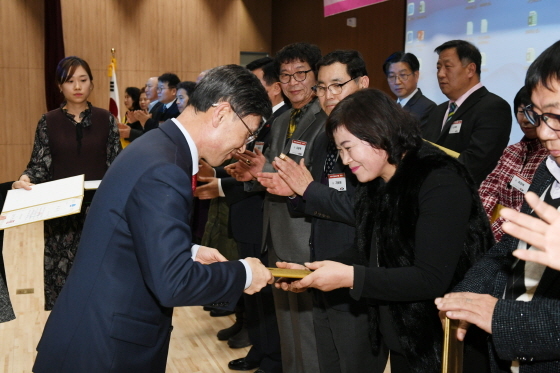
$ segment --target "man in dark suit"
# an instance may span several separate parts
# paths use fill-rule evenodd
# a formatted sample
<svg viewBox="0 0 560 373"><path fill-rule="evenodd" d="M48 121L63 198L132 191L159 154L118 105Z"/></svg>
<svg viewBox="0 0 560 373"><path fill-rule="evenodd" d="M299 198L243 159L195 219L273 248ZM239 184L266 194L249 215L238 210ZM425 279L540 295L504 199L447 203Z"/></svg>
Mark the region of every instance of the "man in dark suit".
<svg viewBox="0 0 560 373"><path fill-rule="evenodd" d="M257 130L262 117L271 116L271 106L265 91L253 74L235 64L212 69L200 83L182 114L176 119L169 120L136 141L110 167L97 191L90 208L73 268L47 322L40 342L34 372L74 372L163 373L165 369L174 306L211 304L225 308L233 308L242 292L254 293L273 280L271 274L258 259L250 258L239 261L228 262L214 249L191 244L192 234L189 224L192 207L192 192L193 176L198 170L198 158L203 157L212 165L219 165L234 153L245 150L245 143Z"/></svg>
<svg viewBox="0 0 560 373"><path fill-rule="evenodd" d="M236 333L242 332L243 323L246 324L249 340L252 346L246 357L233 360L227 366L233 370L249 370L259 367L257 372L274 373L282 373L282 368L280 346L280 342L271 287L267 286L258 293L252 295L244 294L242 304L237 306L243 315L238 316L234 325L219 332L218 337L222 339L229 339L228 344L236 343ZM224 197L229 205L229 224L233 237L237 244L240 258L255 257L261 260L263 264L268 265L268 253L262 249L262 231L264 191L256 192L245 192L243 183L228 175L223 168L215 168L216 178L205 179L209 184L198 186L194 195L202 199ZM288 110L289 106L284 103L284 98L277 75L274 70L273 60L268 56L249 63L246 67L258 77L265 89L272 104L273 114L265 123L254 142L248 145L248 151L266 152L271 141L270 130L275 119ZM249 225L245 222L255 220L255 224Z"/></svg>
<svg viewBox="0 0 560 373"><path fill-rule="evenodd" d="M438 82L441 90L450 100L441 104L431 113L426 124L421 127L423 137L427 140L459 153L459 161L464 164L477 184L481 183L494 168L508 143L512 122L510 106L505 100L487 90L480 81L481 65L481 55L479 50L469 42L461 40L452 40L441 45L434 50L439 56L437 64L437 71Z"/></svg>
<svg viewBox="0 0 560 373"><path fill-rule="evenodd" d="M158 77L150 77L147 81L145 87L145 92L147 97L150 102L147 112L141 110L137 110L131 113L130 116L131 121L139 121L143 128L141 129L130 129L130 133L129 138L131 142L139 137L145 133L143 129L147 121L158 113L159 109L162 104L158 100L157 89Z"/></svg>
<svg viewBox="0 0 560 373"><path fill-rule="evenodd" d="M329 259L338 256L354 244L355 224L353 195L357 184L357 179L348 168L343 165L333 142L322 132L317 137L312 156L311 172L287 158L277 161L276 166L283 172L260 174L259 180L270 192L292 197L288 206L295 214L300 213L312 218L311 238L312 261ZM351 298L347 290L340 289L330 292L314 291L313 308L313 320L319 358L320 371L324 373L335 372L347 373L362 371L366 366L369 372L382 373L385 367L386 359L375 357L372 351L368 330L368 315L366 301L356 301ZM359 52L351 50L338 50L325 55L318 64L318 79L315 90L322 108L328 115L340 101L358 90L368 88L369 82L365 62Z"/></svg>
<svg viewBox="0 0 560 373"><path fill-rule="evenodd" d="M452 319L463 320L458 332L459 339L463 339L469 323L475 324L490 333L489 344L492 372L560 372L560 331L558 327L560 320L560 272L540 264L516 259L512 254L513 250L534 250L530 244L506 234L486 255L467 272L465 279L454 288L454 292L436 300L439 309ZM539 56L528 69L525 85L531 94L532 105L524 109L528 118L537 128L537 135L551 155L539 166L529 189L557 210L560 206L560 42L556 42ZM530 207L525 202L520 212L535 215Z"/></svg>
<svg viewBox="0 0 560 373"><path fill-rule="evenodd" d="M144 125L144 133L158 127L160 123L172 118L176 118L180 113L176 101L177 86L180 82L179 78L176 74L170 73L165 73L158 77L157 90L158 100L161 104L158 109L154 111L151 118L147 119Z"/></svg>
<svg viewBox="0 0 560 373"><path fill-rule="evenodd" d="M420 76L420 65L416 56L412 53L396 52L387 58L383 65L383 70L387 78L390 89L397 97L397 103L402 107L416 116L420 121L422 126L426 124L428 117L431 112L437 105L431 100L424 96L418 87L418 83Z"/></svg>
<svg viewBox="0 0 560 373"><path fill-rule="evenodd" d="M275 67L284 93L292 105L292 109L276 119L271 129L271 144L264 157L247 155L241 155L250 163L237 162L234 168L227 170L241 181L251 181L261 171L274 172L272 162L276 156L284 154L296 161L303 159L308 167L313 160L311 156L317 136L324 131L326 115L322 110L313 90L316 83L316 64L322 56L320 50L317 46L306 43L295 43L284 47L275 56ZM273 292L277 319L281 339L282 361L283 369L285 373L314 372L319 371L319 366L313 326L312 305L312 294L308 292L297 294L284 292L274 288ZM305 262L311 258L309 239L311 231L311 222L309 218L292 216L288 210L286 197L267 194L264 202L263 247L269 252L269 264L272 265L278 261ZM259 183L246 183L246 190L265 190ZM240 170L246 166L245 172Z"/></svg>

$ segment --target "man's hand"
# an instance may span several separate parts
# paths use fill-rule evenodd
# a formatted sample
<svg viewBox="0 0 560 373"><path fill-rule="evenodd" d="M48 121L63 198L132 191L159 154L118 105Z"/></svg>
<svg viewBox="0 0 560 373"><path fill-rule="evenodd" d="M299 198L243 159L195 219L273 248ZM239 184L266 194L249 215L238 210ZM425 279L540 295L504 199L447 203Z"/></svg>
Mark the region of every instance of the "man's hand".
<svg viewBox="0 0 560 373"><path fill-rule="evenodd" d="M213 199L219 197L219 193L218 178L212 177L198 177L197 180L201 182L206 182L207 184L196 187L194 194L194 196L202 200L209 199Z"/></svg>
<svg viewBox="0 0 560 373"><path fill-rule="evenodd" d="M560 271L560 212L540 199L535 193L530 192L525 195L526 200L542 220L527 215L508 208L501 210L501 216L510 221L504 223L502 226L505 232L528 243L534 248L539 250L516 250L512 253L521 260L536 262Z"/></svg>
<svg viewBox="0 0 560 373"><path fill-rule="evenodd" d="M250 173L248 169L243 167L241 162L236 162L234 163L229 165L225 167L224 168L224 169L229 175L233 177L238 181L244 182L253 180L255 177Z"/></svg>
<svg viewBox="0 0 560 373"><path fill-rule="evenodd" d="M196 257L194 260L195 261L205 265L210 264L217 262L224 262L228 260L216 249L204 246L200 246L197 252Z"/></svg>
<svg viewBox="0 0 560 373"><path fill-rule="evenodd" d="M31 186L35 185L30 181L30 180L28 176L24 174L20 176L20 179L12 184L12 189L19 189L32 190Z"/></svg>
<svg viewBox="0 0 560 373"><path fill-rule="evenodd" d="M213 167L203 159L199 159L199 170L197 174L199 176L198 177L199 182L201 177L211 178L215 177L215 172Z"/></svg>
<svg viewBox="0 0 560 373"><path fill-rule="evenodd" d="M250 295L255 293L259 291L268 284L272 284L274 282L274 278L271 272L263 265L259 259L249 257L244 259L248 263L251 268L252 274L252 283L244 292Z"/></svg>
<svg viewBox="0 0 560 373"><path fill-rule="evenodd" d="M481 294L466 292L460 293L451 293L447 294L442 298L436 298L435 303L438 309L445 312L445 316L451 319L457 319L462 321L457 332L457 337L460 341L464 340L468 328L467 324L473 324L492 335L492 316L498 299L486 294Z"/></svg>
<svg viewBox="0 0 560 373"><path fill-rule="evenodd" d="M130 137L130 133L131 127L126 124L120 123L118 123L118 127L120 135L120 138L128 138Z"/></svg>
<svg viewBox="0 0 560 373"><path fill-rule="evenodd" d="M266 161L265 157L259 149L255 149L255 153L250 151L246 150L242 153L232 153L233 157L239 161L239 166L241 167L251 174L254 179L259 171L260 173L263 168Z"/></svg>
<svg viewBox="0 0 560 373"><path fill-rule="evenodd" d="M275 157L273 164L274 168L278 170L278 174L295 193L302 196L309 185L313 181L313 177L305 165L305 160L301 159L299 165L289 157L282 157L284 158Z"/></svg>
<svg viewBox="0 0 560 373"><path fill-rule="evenodd" d="M143 128L145 125L146 121L152 117L152 115L145 111L141 110L140 110L133 111L137 121L139 121Z"/></svg>
<svg viewBox="0 0 560 373"><path fill-rule="evenodd" d="M295 193L286 182L282 179L278 173L268 173L259 172L257 175L257 180L266 188L269 193L281 196L291 196L295 194Z"/></svg>

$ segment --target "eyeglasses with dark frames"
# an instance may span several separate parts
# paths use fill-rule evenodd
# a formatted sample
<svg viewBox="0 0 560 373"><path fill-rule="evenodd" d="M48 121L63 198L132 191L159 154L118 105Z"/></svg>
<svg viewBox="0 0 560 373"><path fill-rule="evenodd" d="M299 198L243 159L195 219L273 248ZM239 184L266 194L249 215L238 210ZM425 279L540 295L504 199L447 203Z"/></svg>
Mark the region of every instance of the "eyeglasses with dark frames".
<svg viewBox="0 0 560 373"><path fill-rule="evenodd" d="M246 128L249 133L249 135L246 140L245 143L246 145L249 144L254 141L257 137L259 133L262 126L262 122L258 129L254 132L252 132L248 126L237 112L232 107L232 111L236 114ZM215 103L211 105L214 107L218 107L218 103Z"/></svg>
<svg viewBox="0 0 560 373"><path fill-rule="evenodd" d="M316 85L313 88L317 96L321 97L325 95L327 90L328 89L333 95L337 95L342 93L342 87L348 83L354 80L359 78L360 77L356 77L342 83L334 83L327 86Z"/></svg>
<svg viewBox="0 0 560 373"><path fill-rule="evenodd" d="M305 81L307 74L313 69L308 69L310 70L302 71L297 71L293 74L281 73L279 74L279 78L280 82L285 84L289 83L292 77L293 77L295 81L300 82L301 82Z"/></svg>
<svg viewBox="0 0 560 373"><path fill-rule="evenodd" d="M549 128L555 131L560 131L560 115L556 114L550 113L537 114L533 109L533 105L528 105L522 109L525 116L528 120L533 126L538 127L541 123L541 121L545 123Z"/></svg>
<svg viewBox="0 0 560 373"><path fill-rule="evenodd" d="M408 81L408 77L411 75L413 75L412 73L408 74L401 73L401 74L392 75L388 75L386 79L390 82L395 82L396 84L396 80L398 77L401 82L405 82Z"/></svg>

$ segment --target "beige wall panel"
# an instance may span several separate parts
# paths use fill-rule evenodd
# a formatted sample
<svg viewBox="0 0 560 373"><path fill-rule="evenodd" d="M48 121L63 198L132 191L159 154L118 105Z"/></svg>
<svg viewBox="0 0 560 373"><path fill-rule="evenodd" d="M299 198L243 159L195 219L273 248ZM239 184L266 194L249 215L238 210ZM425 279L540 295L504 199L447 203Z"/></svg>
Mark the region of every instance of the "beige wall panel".
<svg viewBox="0 0 560 373"><path fill-rule="evenodd" d="M0 28L2 37L0 39L0 47L2 51L0 55L0 67L22 68L27 67L42 67L43 63L43 0L2 0L1 4L0 19Z"/></svg>
<svg viewBox="0 0 560 373"><path fill-rule="evenodd" d="M241 0L240 5L239 21L240 37L240 50L246 52L252 52L271 53L272 33L272 0Z"/></svg>
<svg viewBox="0 0 560 373"><path fill-rule="evenodd" d="M87 0L62 0L66 55L74 54L87 60L94 74L95 90L90 100L93 104L104 108L108 107L108 79L106 69L111 57L110 50L115 47L118 65L117 72L121 111L125 111L122 102L124 95L124 89L128 86L142 86L149 76L157 76L169 71L177 73L182 80L194 80L202 70L228 63L239 63L238 0L141 1L129 0L112 1L106 0L91 1Z"/></svg>
<svg viewBox="0 0 560 373"><path fill-rule="evenodd" d="M30 158L32 148L32 144L26 144L24 145L0 145L0 154L3 154L0 158L0 182L12 181L17 179L25 169L26 166Z"/></svg>
<svg viewBox="0 0 560 373"><path fill-rule="evenodd" d="M7 87L20 87L21 92L24 96L20 94L13 94L16 90L8 88L7 92L3 92L1 101L4 109L0 111L0 144L28 144L32 142L36 125L45 109L43 77L43 69L32 69L0 68L0 75L3 83Z"/></svg>

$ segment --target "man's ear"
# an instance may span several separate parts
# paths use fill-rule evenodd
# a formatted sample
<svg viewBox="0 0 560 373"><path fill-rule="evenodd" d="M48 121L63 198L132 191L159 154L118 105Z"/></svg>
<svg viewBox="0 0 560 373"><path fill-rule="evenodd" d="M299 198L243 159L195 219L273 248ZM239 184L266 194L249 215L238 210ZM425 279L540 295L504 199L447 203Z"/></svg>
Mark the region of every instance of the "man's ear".
<svg viewBox="0 0 560 373"><path fill-rule="evenodd" d="M169 89L171 90L173 96L176 97L177 93L177 88L173 88Z"/></svg>
<svg viewBox="0 0 560 373"><path fill-rule="evenodd" d="M367 76L363 76L359 78L358 85L361 89L365 89L369 87L369 77Z"/></svg>
<svg viewBox="0 0 560 373"><path fill-rule="evenodd" d="M467 67L468 76L471 77L475 76L476 74L476 64L473 62L472 62L468 64Z"/></svg>
<svg viewBox="0 0 560 373"><path fill-rule="evenodd" d="M220 103L213 104L211 108L209 108L215 110L212 114L212 122L213 126L217 128L231 113L232 112L231 105L227 102L218 102Z"/></svg>

